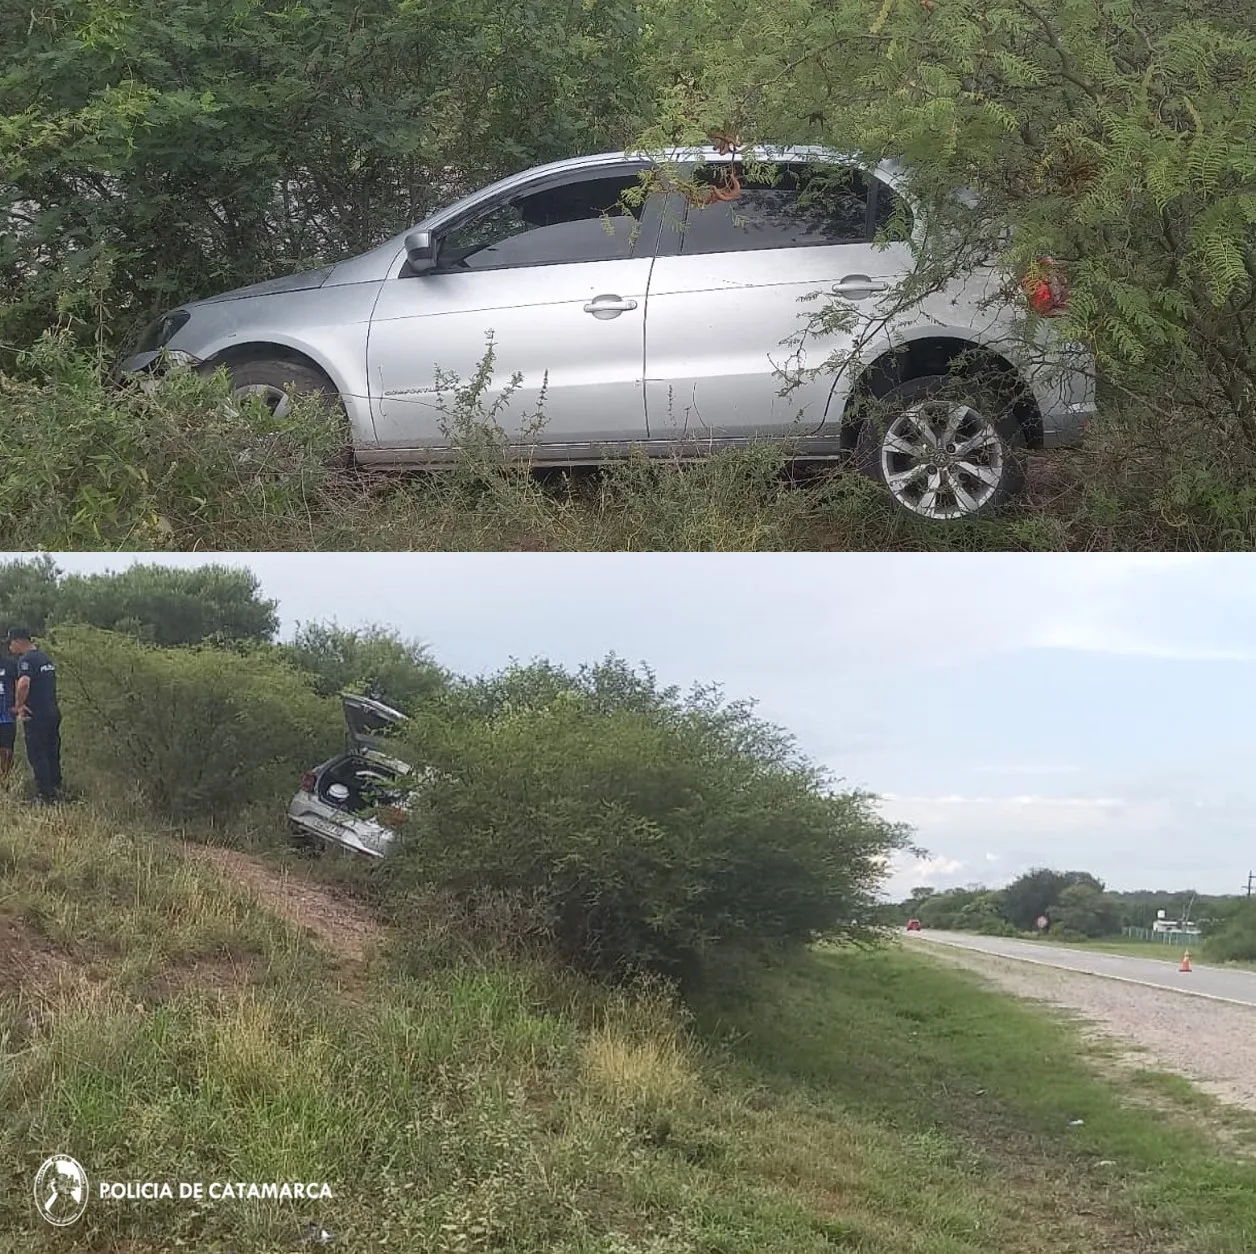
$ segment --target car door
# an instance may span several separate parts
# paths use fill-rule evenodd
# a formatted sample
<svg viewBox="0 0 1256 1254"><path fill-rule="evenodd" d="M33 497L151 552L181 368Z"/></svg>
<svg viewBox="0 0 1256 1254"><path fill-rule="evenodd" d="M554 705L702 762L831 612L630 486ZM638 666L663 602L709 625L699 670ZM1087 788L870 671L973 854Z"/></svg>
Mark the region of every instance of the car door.
<svg viewBox="0 0 1256 1254"><path fill-rule="evenodd" d="M887 185L854 169L781 162L769 178L751 178L737 165L739 187L729 182L728 163L713 163L697 173L696 183L728 197L695 206L690 198L669 203L651 278L646 339L646 398L652 438L701 442L816 434L824 425L827 411L838 416L850 369L835 381L833 369L822 368L834 353L847 352L876 316L877 305L911 267L911 249L902 241L883 248L872 242L878 229L892 228L903 239L909 238L910 216ZM835 295L841 297L852 323L846 329L816 318Z"/></svg>
<svg viewBox="0 0 1256 1254"><path fill-rule="evenodd" d="M555 445L641 440L646 434L643 387L645 304L662 199L657 196L634 208L620 201L623 192L639 187L640 162L552 177L470 210L436 236L437 260L434 270L414 275L407 265L383 284L371 321L368 350L371 403L377 441L385 448L419 448L448 445L448 416L458 388L479 377L479 406L515 441Z"/></svg>

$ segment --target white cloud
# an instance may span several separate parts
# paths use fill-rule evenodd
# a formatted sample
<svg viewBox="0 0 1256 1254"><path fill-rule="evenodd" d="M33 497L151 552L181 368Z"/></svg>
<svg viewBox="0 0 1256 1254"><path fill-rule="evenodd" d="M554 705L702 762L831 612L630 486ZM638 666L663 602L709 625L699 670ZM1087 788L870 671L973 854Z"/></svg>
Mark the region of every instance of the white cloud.
<svg viewBox="0 0 1256 1254"><path fill-rule="evenodd" d="M975 774L1002 776L1054 776L1081 773L1082 765L1069 763L1031 762L1013 762L1000 764L976 764L971 768Z"/></svg>
<svg viewBox="0 0 1256 1254"><path fill-rule="evenodd" d="M942 806L1055 807L1094 809L1105 809L1125 807L1131 804L1118 798L1092 797L1051 797L1031 795L1019 795L1000 797L950 794L931 797L909 796L892 793L879 793L880 800L896 805Z"/></svg>
<svg viewBox="0 0 1256 1254"><path fill-rule="evenodd" d="M1135 658L1183 661L1246 662L1256 658L1246 642L1250 635L1243 627L1248 614L1218 613L1226 601L1242 600L1243 589L1252 587L1248 569L1231 561L1223 573L1217 566L1226 559L1210 554L1084 555L1043 579L1041 565L1029 568L1039 577L1036 586L1025 584L1023 594L1036 611L1024 620L1029 625L1020 638L1030 647Z"/></svg>
<svg viewBox="0 0 1256 1254"><path fill-rule="evenodd" d="M970 796L955 794L935 796L912 796L882 792L880 808L886 818L913 826L921 843L927 846L939 839L951 841L958 837L980 843L978 847L989 848L992 837L1003 841L1032 836L1036 841L1088 832L1109 833L1114 825L1126 833L1163 830L1172 820L1171 802L1161 800L1131 801L1116 797Z"/></svg>
<svg viewBox="0 0 1256 1254"><path fill-rule="evenodd" d="M918 858L898 863L891 878L891 884L926 885L936 880L953 877L965 865L961 860L939 856L938 857Z"/></svg>
<svg viewBox="0 0 1256 1254"><path fill-rule="evenodd" d="M1030 636L1033 645L1042 648L1164 660L1247 662L1256 657L1251 650L1201 647L1188 641L1169 642L1150 639L1118 623L1074 620L1049 624Z"/></svg>

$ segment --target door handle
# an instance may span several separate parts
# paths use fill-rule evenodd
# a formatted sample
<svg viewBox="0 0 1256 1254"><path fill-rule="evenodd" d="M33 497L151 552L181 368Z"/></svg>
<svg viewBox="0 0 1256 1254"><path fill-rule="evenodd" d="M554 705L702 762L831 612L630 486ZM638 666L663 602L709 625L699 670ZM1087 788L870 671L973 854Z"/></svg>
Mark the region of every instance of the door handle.
<svg viewBox="0 0 1256 1254"><path fill-rule="evenodd" d="M583 305L584 312L591 314L595 317L602 319L617 317L620 313L637 309L638 302L633 299L625 299L615 294L599 295Z"/></svg>
<svg viewBox="0 0 1256 1254"><path fill-rule="evenodd" d="M858 293L867 294L888 291L892 286L890 282L885 280L875 280L865 275L849 275L844 277L830 290L835 294L854 294Z"/></svg>

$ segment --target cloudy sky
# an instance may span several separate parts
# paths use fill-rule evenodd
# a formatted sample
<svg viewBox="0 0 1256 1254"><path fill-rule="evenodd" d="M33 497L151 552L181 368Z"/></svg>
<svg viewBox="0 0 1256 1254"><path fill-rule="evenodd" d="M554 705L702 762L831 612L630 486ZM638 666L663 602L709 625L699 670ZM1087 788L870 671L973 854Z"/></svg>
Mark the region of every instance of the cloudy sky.
<svg viewBox="0 0 1256 1254"><path fill-rule="evenodd" d="M155 559L182 566L217 560L251 567L280 606L285 634L301 621L380 622L427 642L441 663L466 675L543 655L571 665L615 652L632 661L646 660L667 682L719 681L730 696L757 698L761 715L792 730L808 755L883 798L883 813L912 824L930 857L897 864L888 888L898 898L916 884L1002 883L1034 865L1090 870L1114 888L1163 887L1235 893L1256 866L1256 562L1246 556L898 554L750 555L625 554L239 555ZM65 571L115 570L137 559L115 555L57 556Z"/></svg>

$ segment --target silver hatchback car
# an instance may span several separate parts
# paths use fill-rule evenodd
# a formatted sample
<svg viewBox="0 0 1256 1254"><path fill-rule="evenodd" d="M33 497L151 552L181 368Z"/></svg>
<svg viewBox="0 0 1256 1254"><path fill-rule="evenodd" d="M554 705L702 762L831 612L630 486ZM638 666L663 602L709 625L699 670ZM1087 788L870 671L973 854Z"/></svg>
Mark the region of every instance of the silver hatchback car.
<svg viewBox="0 0 1256 1254"><path fill-rule="evenodd" d="M390 823L403 822L411 796L399 782L414 775L414 768L391 752L390 737L407 720L404 714L378 700L347 693L341 695L346 720L347 750L304 773L288 812L290 830L299 845L317 851L329 847L373 858L384 857L397 837Z"/></svg>
<svg viewBox="0 0 1256 1254"><path fill-rule="evenodd" d="M903 168L889 162L870 167L814 147L755 151L756 160L774 163L773 178L760 178L733 154L699 148L670 155L666 168L682 177L641 184L661 169L646 157L617 152L556 162L498 181L357 258L183 305L157 320L121 370L131 376L179 363L199 369L226 367L238 394L258 394L279 408L293 390L321 391L343 403L358 463L399 466L445 461L458 456L446 419L455 387L476 375L491 338L494 361L480 402L487 408L510 393L496 417L515 449L537 464L593 465L642 448L648 455L693 457L759 440L785 440L802 459L856 459L909 513L939 522L993 511L1021 488L1026 448L1076 444L1095 405L1092 362L1082 346L1063 342L1045 317L1028 339L1014 330L1027 310L1005 292L1009 276L977 269L887 318L897 287L917 264L910 241L924 236L925 222L906 192ZM1065 299L1054 281L1040 285L1031 301L1038 313L1052 313ZM838 298L847 317L816 320L816 295ZM844 174L840 194L810 195L819 178L831 185L835 167ZM976 364L955 387L956 359ZM885 242L890 223L902 225L898 242ZM854 351L851 369L830 364Z"/></svg>

